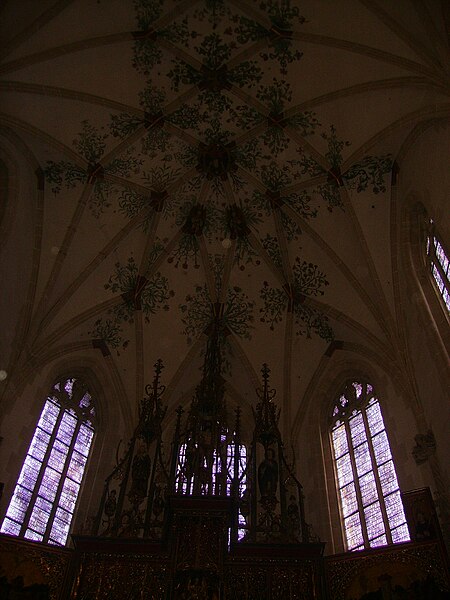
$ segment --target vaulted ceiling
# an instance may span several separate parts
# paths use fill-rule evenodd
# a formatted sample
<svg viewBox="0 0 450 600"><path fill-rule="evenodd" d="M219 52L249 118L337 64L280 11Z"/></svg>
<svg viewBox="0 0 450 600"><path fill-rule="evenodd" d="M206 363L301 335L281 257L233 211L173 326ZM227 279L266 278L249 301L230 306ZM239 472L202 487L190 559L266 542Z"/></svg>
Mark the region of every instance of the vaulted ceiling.
<svg viewBox="0 0 450 600"><path fill-rule="evenodd" d="M395 317L395 275L391 259L391 190L396 174L394 159L415 127L449 114L448 39L440 1L388 0L97 0L32 1L4 2L0 18L4 44L0 62L1 122L4 138L21 150L33 171L37 169L37 186L28 194L21 228L2 244L3 263L17 266L4 340L10 363L3 365L12 379L64 356L69 365L88 352L107 362L112 378L133 405L143 394L157 358L163 358L167 402L175 404L198 384L207 332L214 318L222 324L228 394L241 403L252 402L261 364L268 362L289 423L297 415L305 391L329 352L343 346L363 355L388 359L395 368L404 360Z"/></svg>

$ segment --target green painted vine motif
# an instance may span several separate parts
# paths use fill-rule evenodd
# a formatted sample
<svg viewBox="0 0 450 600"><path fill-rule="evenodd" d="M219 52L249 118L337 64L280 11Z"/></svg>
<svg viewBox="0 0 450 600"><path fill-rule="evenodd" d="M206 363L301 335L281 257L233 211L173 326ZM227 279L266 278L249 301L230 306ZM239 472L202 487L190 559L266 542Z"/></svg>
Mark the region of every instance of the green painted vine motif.
<svg viewBox="0 0 450 600"><path fill-rule="evenodd" d="M263 306L260 310L260 322L269 324L271 330L274 330L275 326L283 320L283 316L287 308L288 302L288 298L284 290L277 288L271 287L267 281L263 281L263 286L260 292L260 298L263 302Z"/></svg>
<svg viewBox="0 0 450 600"><path fill-rule="evenodd" d="M317 216L317 210L311 206L311 198L307 191L303 190L299 192L294 191L286 193L283 190L293 182L291 168L287 165L279 166L274 162L261 166L259 173L261 180L267 188L267 192L263 193L259 190L255 190L252 197L253 204L268 216L272 214L274 210L280 210L281 218L288 241L297 240L301 232L299 225L293 220L289 214L282 209L283 205L288 205L301 217L306 220L313 218Z"/></svg>
<svg viewBox="0 0 450 600"><path fill-rule="evenodd" d="M304 335L308 338L311 338L313 333L317 334L321 338L328 342L334 341L334 334L327 317L319 311L308 306L297 304L294 307L294 313L295 317L294 321L296 326L296 335Z"/></svg>
<svg viewBox="0 0 450 600"><path fill-rule="evenodd" d="M177 269L180 265L185 271L189 266L192 262L195 269L200 269L200 245L197 236L190 234L183 234L181 237L177 247L172 253L168 259L168 262L173 264Z"/></svg>
<svg viewBox="0 0 450 600"><path fill-rule="evenodd" d="M304 154L301 148L297 149L302 156L298 163L301 173L313 177L320 175L327 175L328 181L314 189L325 201L330 212L336 207L342 208L342 202L338 188L345 185L350 189L356 189L358 194L369 188L376 194L386 191L385 177L392 169L392 155L374 156L367 156L350 166L345 172L341 174L341 166L343 162L342 153L345 147L350 146L350 142L339 139L335 127L331 124L329 132L324 132L320 135L327 143L328 148L325 155L331 167L328 173L311 157Z"/></svg>
<svg viewBox="0 0 450 600"><path fill-rule="evenodd" d="M129 344L129 340L124 338L123 323L133 323L134 312L137 308L136 293L138 279L137 272L137 266L131 256L126 265L122 266L117 262L115 266L115 272L104 287L115 293L122 292L124 303L108 311L108 317L102 317L96 320L88 333L94 340L98 339L104 341L110 349L115 349L119 357L121 351L126 350ZM146 317L146 322L149 322L149 315L155 312L160 304L173 296L173 292L168 291L167 280L158 273L148 283L148 290L144 290L139 301ZM148 267L152 265L164 249L164 244L157 238L150 250L147 263ZM168 310L168 304L163 304L162 309Z"/></svg>
<svg viewBox="0 0 450 600"><path fill-rule="evenodd" d="M243 269L245 264L252 263L257 255L251 244L248 236L250 232L250 227L256 227L261 221L260 214L248 205L241 203L238 205L235 204L227 206L222 212L221 227L223 238L236 239L236 245L234 257L234 264L239 265Z"/></svg>
<svg viewBox="0 0 450 600"><path fill-rule="evenodd" d="M105 151L107 138L109 134L104 132L101 128L97 128L87 121L82 121L82 130L73 141L73 146L77 151L89 164L88 168L83 168L68 161L48 161L44 170L44 174L54 193L58 194L64 186L67 189L73 188L80 183L86 183L91 175L95 174L93 191L90 197L89 204L92 214L98 218L103 211L111 205L111 195L121 189L103 178L108 174L128 177L133 173L139 173L142 161L135 156L134 148L128 148L120 157L116 157L103 167L99 168L99 163Z"/></svg>
<svg viewBox="0 0 450 600"><path fill-rule="evenodd" d="M58 194L64 185L68 189L73 188L80 183L85 183L87 179L87 172L79 166L67 161L59 161L57 162L49 160L44 170L44 174L47 181L50 185L53 193Z"/></svg>
<svg viewBox="0 0 450 600"><path fill-rule="evenodd" d="M132 189L127 188L122 190L119 196L119 211L130 219L132 219L138 215L148 207L149 212L151 207L150 197L140 194ZM148 227L149 218L148 217L145 221Z"/></svg>
<svg viewBox="0 0 450 600"><path fill-rule="evenodd" d="M293 241L298 240L302 232L297 222L292 219L287 213L281 211L281 221L284 232L288 241Z"/></svg>
<svg viewBox="0 0 450 600"><path fill-rule="evenodd" d="M176 180L180 173L179 169L173 169L165 164L151 168L148 172L143 172L142 177L144 183L151 191L148 195L139 194L136 190L129 188L123 188L118 195L118 200L119 212L123 214L130 219L137 217L141 212L143 214L142 227L143 231L147 232L156 210L160 210L165 218L172 213L172 204L176 203L176 198L166 198L166 189Z"/></svg>
<svg viewBox="0 0 450 600"><path fill-rule="evenodd" d="M294 282L292 286L287 286L283 289L271 286L265 281L259 295L264 305L260 308L260 321L269 324L271 330L274 330L275 326L282 321L286 310L291 309L294 314L294 322L296 326L296 334L310 337L313 332L327 341L332 341L333 333L326 316L316 309L306 305L303 298L308 297L320 296L324 294L323 287L329 284L323 272L319 270L318 266L301 260L297 256L293 268Z"/></svg>
<svg viewBox="0 0 450 600"><path fill-rule="evenodd" d="M229 289L223 306L219 306L211 300L208 290L206 285L196 285L194 294L188 294L185 299L185 303L179 306L183 315L182 320L184 327L183 333L187 336L189 344L211 325L219 319L225 337L225 330L233 332L237 336L244 339L250 339L253 320L253 309L254 305L242 289L236 286ZM220 309L220 316L217 314Z"/></svg>
<svg viewBox="0 0 450 600"><path fill-rule="evenodd" d="M173 150L174 146L170 135L163 127L162 111L166 100L166 95L164 91L149 84L139 94L139 103L143 111L145 112L143 116L134 115L127 113L123 113L116 115L111 115L110 130L112 136L123 139L134 133L139 127L145 127L147 131L141 138L141 149L142 153L154 159L160 153L170 154ZM154 122L149 122L152 118Z"/></svg>
<svg viewBox="0 0 450 600"><path fill-rule="evenodd" d="M295 291L299 294L310 296L321 296L324 294L323 287L329 285L329 284L324 273L319 270L318 266L312 263L304 261L301 261L299 257L296 257L293 267L293 271L295 286Z"/></svg>
<svg viewBox="0 0 450 600"><path fill-rule="evenodd" d="M366 156L359 162L354 164L344 173L343 177L351 189L355 189L359 193L370 187L375 194L386 191L385 176L391 172L393 163L392 155L385 155L380 157L374 156Z"/></svg>
<svg viewBox="0 0 450 600"><path fill-rule="evenodd" d="M273 78L273 84L260 86L256 93L256 98L267 107L268 111L267 119L252 107L246 106L239 106L231 112L232 120L239 128L250 129L267 120L268 125L261 137L264 144L269 148L271 155L276 157L290 145L290 137L284 132L285 127L290 127L298 132L303 137L312 136L320 124L315 113L311 111L301 112L292 116L287 116L283 113L292 100L292 90L290 84L286 81Z"/></svg>
<svg viewBox="0 0 450 600"><path fill-rule="evenodd" d="M392 168L392 156L365 155L344 171L344 154L350 143L339 136L335 125L323 127L314 111L295 111L293 90L284 77L303 55L293 34L306 20L291 0L254 0L254 20L243 14L237 4L219 0L199 0L189 18L181 14L167 27L157 27L166 10L164 0L134 0L137 24L133 46L133 65L144 81L138 97L139 110L110 115L109 124L97 129L88 120L81 122L81 131L73 141L73 148L88 164L87 168L68 161L48 161L44 173L54 193L86 183L92 176L93 190L89 201L92 214L98 218L118 197L114 209L131 220L141 214L143 231L147 232L157 210L181 231L177 246L165 259L176 268L200 267L200 244L203 237L208 243L223 238L235 240L234 264L243 269L248 263L259 265L260 259L250 241L250 231L257 232L263 216L279 218L287 241L299 240L302 222L317 217L312 195L319 195L329 210L342 207L341 188L345 187L359 194L370 188L376 195L386 190L385 178ZM133 322L136 310L142 310L146 323L157 310L168 310L173 293L166 278L158 271L147 278L140 273L133 256L124 264L117 262L104 288L122 297L116 307L95 322L88 334L118 351L123 346L123 324ZM326 316L307 302L307 298L321 297L329 281L317 265L296 258L293 267L294 283L278 288L265 281L260 292L260 319L273 330L292 310L297 335L316 335L329 342L334 336ZM240 287L229 288L223 305L218 305L224 261L216 256L212 264L216 280L216 298L211 298L206 285L198 285L180 306L184 330L189 342L198 336L219 319L226 344L226 332L249 340L253 321L254 304ZM298 147L296 160L280 162L289 146L300 146L289 135L291 129L300 137L325 145L326 168L317 162L306 148ZM122 141L133 134L141 128L140 153L133 147L103 166L102 161L111 138ZM283 260L278 239L269 233L260 242L276 269L283 270ZM134 187L108 182L108 174L126 178L138 175L149 194L138 193ZM194 86L196 95L170 111L169 93L183 91ZM232 62L244 46L264 42L257 50L259 57ZM157 240L148 257L148 269L164 251L165 240ZM313 189L295 191L295 185L320 176L322 182ZM191 52L202 66L195 67L176 47ZM180 141L173 129L192 134L193 142ZM158 40L170 41L174 50L167 61L165 47ZM239 143L238 131L250 132L244 144ZM200 190L208 188L207 201L199 201ZM200 33L207 28L194 26L200 22L212 24L206 34ZM255 101L241 106L246 94L253 96ZM252 129L260 127L259 134L252 137ZM227 192L229 183L236 199ZM162 86L153 84L164 79ZM149 166L143 171L144 159Z"/></svg>
<svg viewBox="0 0 450 600"><path fill-rule="evenodd" d="M147 324L150 320L150 316L155 313L158 309L169 310L168 300L174 296L174 292L170 290L167 278L163 276L158 272L148 281L143 277L138 274L138 267L133 257L130 257L125 265L122 265L117 261L114 272L110 277L104 288L114 293L121 293L122 297L122 302L112 309L112 311L118 323L125 322L133 323L134 319L134 314L136 310L142 310Z"/></svg>
<svg viewBox="0 0 450 600"><path fill-rule="evenodd" d="M277 238L269 234L265 234L267 235L261 240L261 243L271 260L276 267L281 270L282 268L282 258L278 240Z"/></svg>
<svg viewBox="0 0 450 600"><path fill-rule="evenodd" d="M204 0L202 3L204 6L195 10L194 13L194 17L198 19L201 22L206 20L215 28L217 27L218 23L223 17L231 15L231 11L227 5L226 0Z"/></svg>
<svg viewBox="0 0 450 600"><path fill-rule="evenodd" d="M173 23L170 27L160 29L156 32L153 32L153 25L162 16L163 12L164 0L135 0L136 20L139 28L135 35L133 65L136 70L146 76L150 76L153 68L162 63L162 51L157 42L158 37L166 39L174 43L179 43L185 46L190 35L188 24L186 19L181 20L181 22Z"/></svg>
<svg viewBox="0 0 450 600"><path fill-rule="evenodd" d="M115 319L109 318L104 319L100 318L95 321L92 328L88 333L94 340L103 340L110 349L115 349L119 357L120 355L120 350L125 350L129 344L129 340L124 340L123 335L123 330L120 324Z"/></svg>
<svg viewBox="0 0 450 600"><path fill-rule="evenodd" d="M221 291L223 283L223 277L225 269L225 259L224 255L220 254L209 254L208 257L208 264L213 273L214 277L214 286L215 298L219 298Z"/></svg>
<svg viewBox="0 0 450 600"><path fill-rule="evenodd" d="M296 25L300 25L304 23L306 19L299 13L299 8L295 6L288 0L281 2L277 0L268 0L259 2L260 10L266 13L272 24L272 30L269 31L260 24L251 19L242 16L235 18L237 25L236 32L239 43L255 42L265 38L268 39L269 50L260 53L260 57L265 61L276 60L280 67L281 74L287 74L288 65L301 59L303 52L294 48L294 44L291 34Z"/></svg>
<svg viewBox="0 0 450 600"><path fill-rule="evenodd" d="M168 241L167 237L162 240L160 240L157 236L149 252L147 259L147 267L150 269L163 252L165 249L165 245ZM169 296L173 296L173 294L169 293Z"/></svg>
<svg viewBox="0 0 450 600"><path fill-rule="evenodd" d="M181 147L180 151L175 154L176 159L180 161L183 166L188 169L196 167L199 175L192 177L190 185L198 189L203 181L210 181L212 190L216 196L224 196L224 181L228 178L234 191L240 191L244 185L244 181L237 171L238 165L250 171L255 171L259 161L263 156L261 149L258 144L257 140L251 140L247 143L237 147L233 142L233 136L231 132L223 129L218 119L211 119L210 125L204 132L202 142L196 147L185 144Z"/></svg>
<svg viewBox="0 0 450 600"><path fill-rule="evenodd" d="M202 63L202 70L198 71L193 66L178 58L173 61L173 65L167 74L173 90L177 92L184 86L199 86L198 102L208 110L202 114L206 123L213 114L222 114L232 109L232 101L229 95L224 91L231 85L252 88L261 79L262 73L255 61L248 60L240 63L232 69L227 69L227 64L231 57L232 43L221 38L216 32L204 37L200 44L193 47Z"/></svg>
<svg viewBox="0 0 450 600"><path fill-rule="evenodd" d="M220 212L213 203L208 203L204 205L197 202L196 196L192 196L188 201L185 201L185 196L182 196L183 202L181 203L174 202L170 209L176 224L183 231L177 247L168 258L168 262L173 264L177 269L180 264L183 269L187 269L192 261L195 269L200 267L199 257L200 249L199 239L203 235L207 241L211 241L220 226Z"/></svg>

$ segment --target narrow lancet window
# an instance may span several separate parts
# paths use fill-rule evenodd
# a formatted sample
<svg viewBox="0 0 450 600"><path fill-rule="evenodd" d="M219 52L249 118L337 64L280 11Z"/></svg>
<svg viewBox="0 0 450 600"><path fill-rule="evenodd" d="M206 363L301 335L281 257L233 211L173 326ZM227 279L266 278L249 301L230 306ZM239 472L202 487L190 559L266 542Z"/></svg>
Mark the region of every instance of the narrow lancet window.
<svg viewBox="0 0 450 600"><path fill-rule="evenodd" d="M450 266L448 255L445 251L442 242L436 232L433 221L430 218L429 225L429 233L426 239L426 251L429 268L434 280L435 285L448 313L450 314Z"/></svg>
<svg viewBox="0 0 450 600"><path fill-rule="evenodd" d="M381 546L388 544L410 540L396 474L379 402L371 385L367 383L349 382L335 404L332 416L331 436L338 493L345 540L348 551Z"/></svg>
<svg viewBox="0 0 450 600"><path fill-rule="evenodd" d="M90 394L83 382L74 378L66 378L57 382L47 398L33 436L4 519L0 531L4 533L50 544L64 546L67 540L80 488L93 441L95 412Z"/></svg>

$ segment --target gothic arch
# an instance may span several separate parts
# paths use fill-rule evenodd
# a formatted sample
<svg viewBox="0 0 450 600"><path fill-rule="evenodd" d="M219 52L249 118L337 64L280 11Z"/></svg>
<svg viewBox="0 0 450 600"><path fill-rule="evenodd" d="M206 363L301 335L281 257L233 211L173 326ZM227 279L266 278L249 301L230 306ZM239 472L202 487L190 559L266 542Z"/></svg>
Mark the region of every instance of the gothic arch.
<svg viewBox="0 0 450 600"><path fill-rule="evenodd" d="M34 428L27 440L28 446L24 455L20 457L20 469L15 478L15 483L5 516L2 522L1 531L8 534L55 545L66 545L69 532L73 527L74 516L80 501L92 453L96 432L96 414L97 408L94 396L87 380L72 373L58 376L49 386L45 395L41 398L39 416L34 422Z"/></svg>
<svg viewBox="0 0 450 600"><path fill-rule="evenodd" d="M297 422L297 428L293 437L295 443L302 438L308 447L308 454L301 464L300 479L304 482L308 461L312 462L316 465L313 487L310 491L318 501L307 508L310 513L314 512L314 522L323 524L319 535L329 543L327 552L343 552L345 547L342 531L329 431L329 421L333 402L346 381L362 379L372 384L381 403L384 420L401 489L411 489L425 485L419 472L414 472L412 483L407 474L412 460L409 446L413 441L413 436L407 432L416 431L417 425L413 407L408 405L404 389L400 380L396 380L378 364L374 364L367 359L347 351L334 352L328 360L328 364L323 370L322 375L308 392L311 401L301 423ZM399 431L398 416L407 424ZM322 463L322 469L318 468Z"/></svg>
<svg viewBox="0 0 450 600"><path fill-rule="evenodd" d="M424 323L428 341L431 348L435 348L435 353L442 366L441 371L450 384L450 375L447 358L450 352L450 320L435 289L429 267L427 263L425 246L428 229L428 223L431 216L423 203L415 195L411 195L407 204L409 208L408 213L409 247L409 267L406 272L407 282L413 290L413 298L418 306L421 317ZM449 387L444 384L445 390Z"/></svg>

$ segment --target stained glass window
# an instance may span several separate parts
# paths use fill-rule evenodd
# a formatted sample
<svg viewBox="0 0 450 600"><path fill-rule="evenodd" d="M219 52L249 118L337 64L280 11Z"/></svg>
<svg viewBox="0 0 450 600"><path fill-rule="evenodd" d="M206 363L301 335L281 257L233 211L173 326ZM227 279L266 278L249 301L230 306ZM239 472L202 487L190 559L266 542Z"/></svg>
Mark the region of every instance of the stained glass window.
<svg viewBox="0 0 450 600"><path fill-rule="evenodd" d="M343 528L348 551L381 546L391 543L404 542L410 539L403 508L396 474L379 402L371 385L367 383L349 382L335 404L332 414L331 437Z"/></svg>
<svg viewBox="0 0 450 600"><path fill-rule="evenodd" d="M0 531L4 533L50 544L64 546L68 536L80 488L94 435L95 412L90 394L84 383L77 379L69 378L58 381L47 398L33 436L4 519Z"/></svg>
<svg viewBox="0 0 450 600"><path fill-rule="evenodd" d="M441 297L448 313L450 313L450 272L449 259L447 254L444 250L443 244L436 233L433 221L430 219L429 224L430 229L429 234L426 239L426 250L429 267L439 294Z"/></svg>

